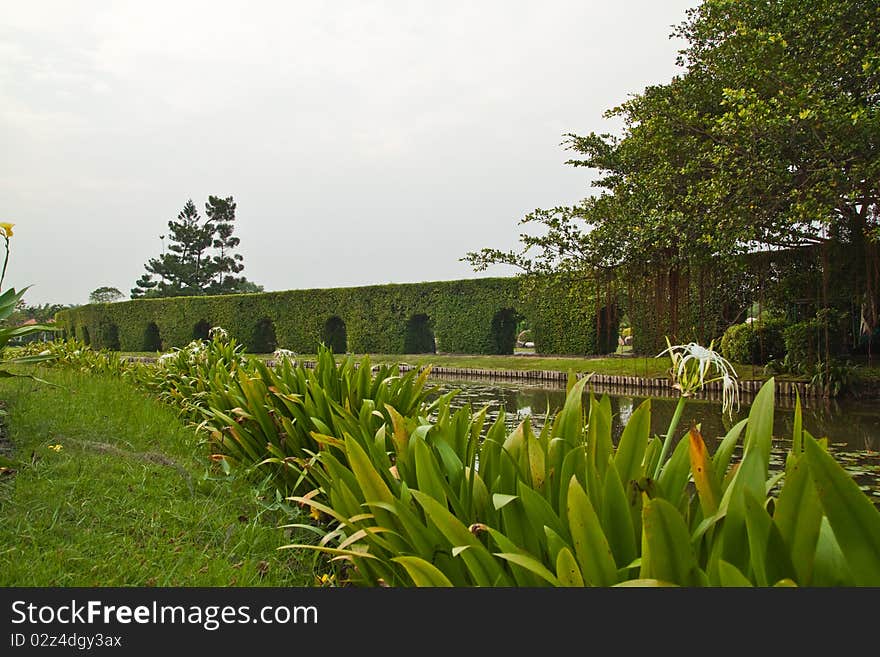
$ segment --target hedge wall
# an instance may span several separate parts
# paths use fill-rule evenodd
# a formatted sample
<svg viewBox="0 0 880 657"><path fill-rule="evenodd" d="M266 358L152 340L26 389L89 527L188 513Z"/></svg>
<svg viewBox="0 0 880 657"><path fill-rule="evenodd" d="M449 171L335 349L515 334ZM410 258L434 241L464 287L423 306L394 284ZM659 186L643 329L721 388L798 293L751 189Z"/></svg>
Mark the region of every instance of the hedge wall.
<svg viewBox="0 0 880 657"><path fill-rule="evenodd" d="M95 347L137 352L163 350L185 345L196 337L204 337L211 326L221 326L253 353L268 353L278 346L299 353L315 353L319 342L333 346L335 352L372 353L410 353L437 350L442 352L484 354L513 352L517 322L524 317L534 329L536 348L541 353L589 355L616 348L617 326L613 325L613 340L597 340L595 302L587 285L546 281L543 285L516 277L287 291L237 295L143 299L107 304L93 304L59 312L55 318L66 334L91 343Z"/></svg>

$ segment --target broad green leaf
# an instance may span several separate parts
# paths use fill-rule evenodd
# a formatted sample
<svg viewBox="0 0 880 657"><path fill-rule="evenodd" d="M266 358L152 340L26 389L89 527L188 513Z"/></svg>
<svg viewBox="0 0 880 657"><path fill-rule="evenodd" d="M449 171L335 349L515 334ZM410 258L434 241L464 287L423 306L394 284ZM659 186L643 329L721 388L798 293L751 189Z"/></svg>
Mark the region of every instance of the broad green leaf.
<svg viewBox="0 0 880 657"><path fill-rule="evenodd" d="M750 564L758 585L764 587L783 578L794 576L794 571L785 544L778 530L763 505L762 499L757 497L751 490L746 489L744 493L745 497L746 523L749 545Z"/></svg>
<svg viewBox="0 0 880 657"><path fill-rule="evenodd" d="M612 425L612 416L610 398L605 394L597 402L591 395L589 423L588 428L588 446L589 462L593 467L600 486L604 479L606 470L613 453L613 444L611 435ZM592 488L589 493L596 494ZM597 485L595 491L601 490Z"/></svg>
<svg viewBox="0 0 880 657"><path fill-rule="evenodd" d="M766 480L771 451L775 401L775 380L772 376L762 385L751 406L748 418L744 442L744 456L752 449L760 450L764 467L764 476Z"/></svg>
<svg viewBox="0 0 880 657"><path fill-rule="evenodd" d="M553 435L563 438L570 446L574 447L582 441L583 423L583 394L584 388L588 381L588 377L583 377L576 382L568 392L562 409L557 415L554 421L554 430ZM567 480L562 483L567 486Z"/></svg>
<svg viewBox="0 0 880 657"><path fill-rule="evenodd" d="M827 517L823 515L820 527L819 536L817 540L811 586L837 587L854 585L855 580L848 566L846 558L840 548Z"/></svg>
<svg viewBox="0 0 880 657"><path fill-rule="evenodd" d="M530 555L517 553L495 553L496 556L526 569L545 580L554 586L560 586L560 583L556 576L550 571L539 561Z"/></svg>
<svg viewBox="0 0 880 657"><path fill-rule="evenodd" d="M805 455L820 500L841 551L845 556L851 572L857 579L857 585L880 586L880 516L880 512L841 466L810 436L805 436Z"/></svg>
<svg viewBox="0 0 880 657"><path fill-rule="evenodd" d="M563 523L547 500L537 492L532 489L521 480L518 484L519 498L533 533L538 533L537 530L543 527L548 527L556 533L561 535L566 531Z"/></svg>
<svg viewBox="0 0 880 657"><path fill-rule="evenodd" d="M625 484L631 480L636 480L643 474L642 465L650 436L651 408L651 400L649 397L637 407L628 420L620 438L614 459L614 463L621 481Z"/></svg>
<svg viewBox="0 0 880 657"><path fill-rule="evenodd" d="M632 520L629 503L615 464L611 463L606 474L603 497L604 503L601 510L601 516L602 526L611 548L617 565L621 567L631 562L637 555L638 546Z"/></svg>
<svg viewBox="0 0 880 657"><path fill-rule="evenodd" d="M437 465L434 453L422 438L413 437L409 443L413 451L418 485L418 489L425 493L430 495L444 506L447 502L443 478Z"/></svg>
<svg viewBox="0 0 880 657"><path fill-rule="evenodd" d="M677 444L673 452L661 469L658 479L658 483L665 498L674 505L678 506L684 494L690 476L689 441L682 439Z"/></svg>
<svg viewBox="0 0 880 657"><path fill-rule="evenodd" d="M617 570L611 550L592 504L575 477L572 477L569 483L566 509L569 523L569 530L578 562L587 585L598 586L611 586L616 582Z"/></svg>
<svg viewBox="0 0 880 657"><path fill-rule="evenodd" d="M749 490L754 496L760 499L764 496L765 467L760 450L754 449L745 455L731 482L726 489L719 507L718 515L725 515L721 530L715 537L712 556L710 556L710 571L713 564L717 566L717 557L726 560L744 572L749 566L749 547L746 523L745 491Z"/></svg>
<svg viewBox="0 0 880 657"><path fill-rule="evenodd" d="M402 565L410 576L417 587L449 587L453 586L452 582L438 569L432 564L418 557L409 555L405 556L392 557L391 560Z"/></svg>
<svg viewBox="0 0 880 657"><path fill-rule="evenodd" d="M518 495L511 495L498 493L492 494L492 499L493 505L496 510L502 509L503 507L517 499L518 499Z"/></svg>
<svg viewBox="0 0 880 657"><path fill-rule="evenodd" d="M556 575L559 581L559 586L576 587L583 587L585 584L579 567L577 561L571 551L568 547L564 547L558 551L556 559Z"/></svg>
<svg viewBox="0 0 880 657"><path fill-rule="evenodd" d="M784 484L776 501L773 519L788 549L798 582L805 586L809 585L812 579L813 563L823 512L815 487L812 481L806 459L795 456L788 470Z"/></svg>
<svg viewBox="0 0 880 657"><path fill-rule="evenodd" d="M627 580L614 585L616 587L642 587L649 588L660 587L664 588L671 587L675 587L679 586L673 583L649 578L640 578L638 579Z"/></svg>
<svg viewBox="0 0 880 657"><path fill-rule="evenodd" d="M665 499L656 498L643 500L642 564L640 574L641 579L654 579L674 583L681 586L700 586L704 581L691 546L689 532L679 511Z"/></svg>
<svg viewBox="0 0 880 657"><path fill-rule="evenodd" d="M752 582L735 566L721 559L718 565L718 569L721 585L725 587L753 587Z"/></svg>
<svg viewBox="0 0 880 657"><path fill-rule="evenodd" d="M503 553L531 556L528 550L522 549L512 538L493 528L487 526L486 528L498 549ZM510 568L515 580L515 585L521 587L526 587L539 586L543 585L542 577L536 578L536 574L530 569L508 559L507 561L512 564ZM497 553L492 553L496 556L501 556Z"/></svg>
<svg viewBox="0 0 880 657"><path fill-rule="evenodd" d="M532 488L539 491L543 489L545 477L545 454L537 438L529 430L526 441L530 474L530 484Z"/></svg>
<svg viewBox="0 0 880 657"><path fill-rule="evenodd" d="M417 490L413 490L412 495L423 509L429 518L452 546L470 546L460 556L465 562L475 584L479 586L490 586L509 585L509 580L504 574L500 566L477 538L470 532L466 526L433 498Z"/></svg>

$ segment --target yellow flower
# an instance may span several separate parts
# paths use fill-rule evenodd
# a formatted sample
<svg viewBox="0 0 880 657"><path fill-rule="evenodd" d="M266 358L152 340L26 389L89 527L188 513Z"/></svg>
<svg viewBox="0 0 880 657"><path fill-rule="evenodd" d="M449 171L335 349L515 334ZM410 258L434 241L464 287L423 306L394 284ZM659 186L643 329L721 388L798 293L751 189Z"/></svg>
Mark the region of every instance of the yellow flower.
<svg viewBox="0 0 880 657"><path fill-rule="evenodd" d="M49 445L48 448L53 450L57 452L59 452L62 450L63 446L62 444L56 444L54 445Z"/></svg>
<svg viewBox="0 0 880 657"><path fill-rule="evenodd" d="M12 237L13 233L12 229L15 224L6 222L0 222L0 235L7 238Z"/></svg>

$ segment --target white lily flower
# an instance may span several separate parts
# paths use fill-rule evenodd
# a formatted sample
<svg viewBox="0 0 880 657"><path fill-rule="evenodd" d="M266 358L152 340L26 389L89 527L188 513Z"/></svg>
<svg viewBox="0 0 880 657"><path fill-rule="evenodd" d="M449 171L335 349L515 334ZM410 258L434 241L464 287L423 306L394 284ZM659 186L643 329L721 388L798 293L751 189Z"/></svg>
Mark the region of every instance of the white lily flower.
<svg viewBox="0 0 880 657"><path fill-rule="evenodd" d="M680 390L683 396L691 396L708 384L717 381L722 381L722 407L724 412L731 414L734 406L739 407L739 390L736 380L737 374L732 364L713 349L714 341L707 348L693 342L683 345L670 345L667 339L668 348L661 352L658 357L668 354L673 362L670 371L674 388Z"/></svg>

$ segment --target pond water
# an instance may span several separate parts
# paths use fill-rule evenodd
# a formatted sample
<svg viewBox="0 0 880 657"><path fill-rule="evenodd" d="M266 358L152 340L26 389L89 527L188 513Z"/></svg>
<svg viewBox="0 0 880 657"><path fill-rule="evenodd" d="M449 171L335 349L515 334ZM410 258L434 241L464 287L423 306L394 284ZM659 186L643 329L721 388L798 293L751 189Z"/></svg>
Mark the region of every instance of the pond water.
<svg viewBox="0 0 880 657"><path fill-rule="evenodd" d="M848 470L860 487L880 506L880 403L876 400L864 401L848 400L804 400L802 412L803 427L817 438L827 437L834 457ZM541 428L548 414L552 417L565 403L565 387L560 384L520 384L504 380L479 380L432 376L431 383L442 393L455 389L460 391L453 400L453 406L457 408L469 402L475 410L485 405L489 406L488 415L494 420L503 409L506 423L512 430L526 415L531 416L532 427ZM699 423L710 453L733 425L748 415L751 400L743 399L740 408L730 417L722 413L720 402L701 399L691 399L686 402L677 433L681 436L692 421ZM794 412L793 403L778 404L774 412L774 441L771 467L781 468L791 443ZM629 394L619 394L609 389L594 388L594 394L609 394L613 414L612 437L616 443L630 415L648 397ZM673 397L651 397L652 433L665 434L678 400Z"/></svg>

